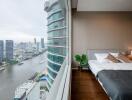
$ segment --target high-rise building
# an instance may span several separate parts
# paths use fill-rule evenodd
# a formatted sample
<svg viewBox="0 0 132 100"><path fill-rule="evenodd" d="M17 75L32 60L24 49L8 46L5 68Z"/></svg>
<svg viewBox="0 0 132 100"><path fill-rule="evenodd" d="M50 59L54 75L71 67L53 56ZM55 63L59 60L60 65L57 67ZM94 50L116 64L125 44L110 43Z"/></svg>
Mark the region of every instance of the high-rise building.
<svg viewBox="0 0 132 100"><path fill-rule="evenodd" d="M37 51L41 50L40 49L40 43L38 41L36 44Z"/></svg>
<svg viewBox="0 0 132 100"><path fill-rule="evenodd" d="M34 38L34 44L38 43L37 42L36 38Z"/></svg>
<svg viewBox="0 0 132 100"><path fill-rule="evenodd" d="M0 64L1 64L3 59L4 53L4 44L3 40L0 40Z"/></svg>
<svg viewBox="0 0 132 100"><path fill-rule="evenodd" d="M47 11L48 15L47 19L48 21L48 41L47 45L48 49L48 56L47 54L48 62L48 69L47 67L48 73L47 77L48 89L49 87L49 90L52 85L62 65L63 64L67 54L66 38L67 34L66 29L66 14L65 10L66 10L65 8L61 6L60 2L57 0L50 0L49 3L52 3L48 5L50 6L46 6L45 9Z"/></svg>
<svg viewBox="0 0 132 100"><path fill-rule="evenodd" d="M44 48L45 47L44 42L44 38L41 38L41 48Z"/></svg>
<svg viewBox="0 0 132 100"><path fill-rule="evenodd" d="M6 40L6 59L8 60L12 60L13 58L13 43L14 45L13 40Z"/></svg>

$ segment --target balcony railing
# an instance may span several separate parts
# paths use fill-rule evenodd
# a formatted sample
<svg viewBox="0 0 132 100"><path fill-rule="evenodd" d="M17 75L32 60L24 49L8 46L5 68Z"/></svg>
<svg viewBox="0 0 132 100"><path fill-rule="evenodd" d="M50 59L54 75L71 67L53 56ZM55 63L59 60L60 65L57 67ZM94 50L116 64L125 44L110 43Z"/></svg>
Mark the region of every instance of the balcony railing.
<svg viewBox="0 0 132 100"><path fill-rule="evenodd" d="M51 88L47 96L47 99L45 100L69 100L70 88L70 81L71 67L67 62L68 60L68 58L66 58L59 71L54 81L54 83L53 83Z"/></svg>

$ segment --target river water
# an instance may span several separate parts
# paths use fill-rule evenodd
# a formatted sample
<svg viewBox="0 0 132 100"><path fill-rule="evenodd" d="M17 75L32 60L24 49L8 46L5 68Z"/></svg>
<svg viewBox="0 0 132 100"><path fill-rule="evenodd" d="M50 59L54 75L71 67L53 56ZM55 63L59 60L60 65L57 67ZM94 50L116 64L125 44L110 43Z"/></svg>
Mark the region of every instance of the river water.
<svg viewBox="0 0 132 100"><path fill-rule="evenodd" d="M34 75L35 72L39 72L43 71L46 67L45 68L46 64L46 53L45 53L41 55L40 55L29 60L27 60L23 62L25 64L20 65L6 66L5 70L1 71L0 72L0 100L13 100L15 90L18 86L27 81L30 77Z"/></svg>

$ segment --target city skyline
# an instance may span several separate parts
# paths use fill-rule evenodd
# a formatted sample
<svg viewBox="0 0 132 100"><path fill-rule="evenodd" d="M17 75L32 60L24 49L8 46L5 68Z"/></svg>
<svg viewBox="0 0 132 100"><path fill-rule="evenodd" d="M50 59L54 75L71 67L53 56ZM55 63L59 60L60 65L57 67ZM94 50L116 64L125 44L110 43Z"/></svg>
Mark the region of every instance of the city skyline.
<svg viewBox="0 0 132 100"><path fill-rule="evenodd" d="M0 39L0 41L4 41L5 42L7 40L13 40L15 44L16 43L18 44L21 43L30 43L28 42L34 43L34 39L36 39L36 43L37 42L41 43L41 39L43 39L44 39L44 43L44 44L47 43L47 42L48 41L43 38L45 37L36 37L38 38L35 37L33 38L31 38L31 40L28 39L24 41L25 40L23 40L16 41L16 39L4 38L6 39ZM25 37L25 39L26 39L26 38Z"/></svg>

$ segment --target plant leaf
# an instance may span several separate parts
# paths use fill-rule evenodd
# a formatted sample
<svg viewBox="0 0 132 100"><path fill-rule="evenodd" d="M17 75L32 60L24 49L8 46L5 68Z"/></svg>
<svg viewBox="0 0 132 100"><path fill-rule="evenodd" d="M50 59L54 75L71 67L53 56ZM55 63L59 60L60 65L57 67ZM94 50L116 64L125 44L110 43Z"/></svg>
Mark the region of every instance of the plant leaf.
<svg viewBox="0 0 132 100"><path fill-rule="evenodd" d="M80 64L83 65L87 65L88 63L88 59L86 55L84 54L83 53L81 59L82 57L81 62Z"/></svg>
<svg viewBox="0 0 132 100"><path fill-rule="evenodd" d="M81 62L81 56L79 55L75 55L75 59L77 62Z"/></svg>

